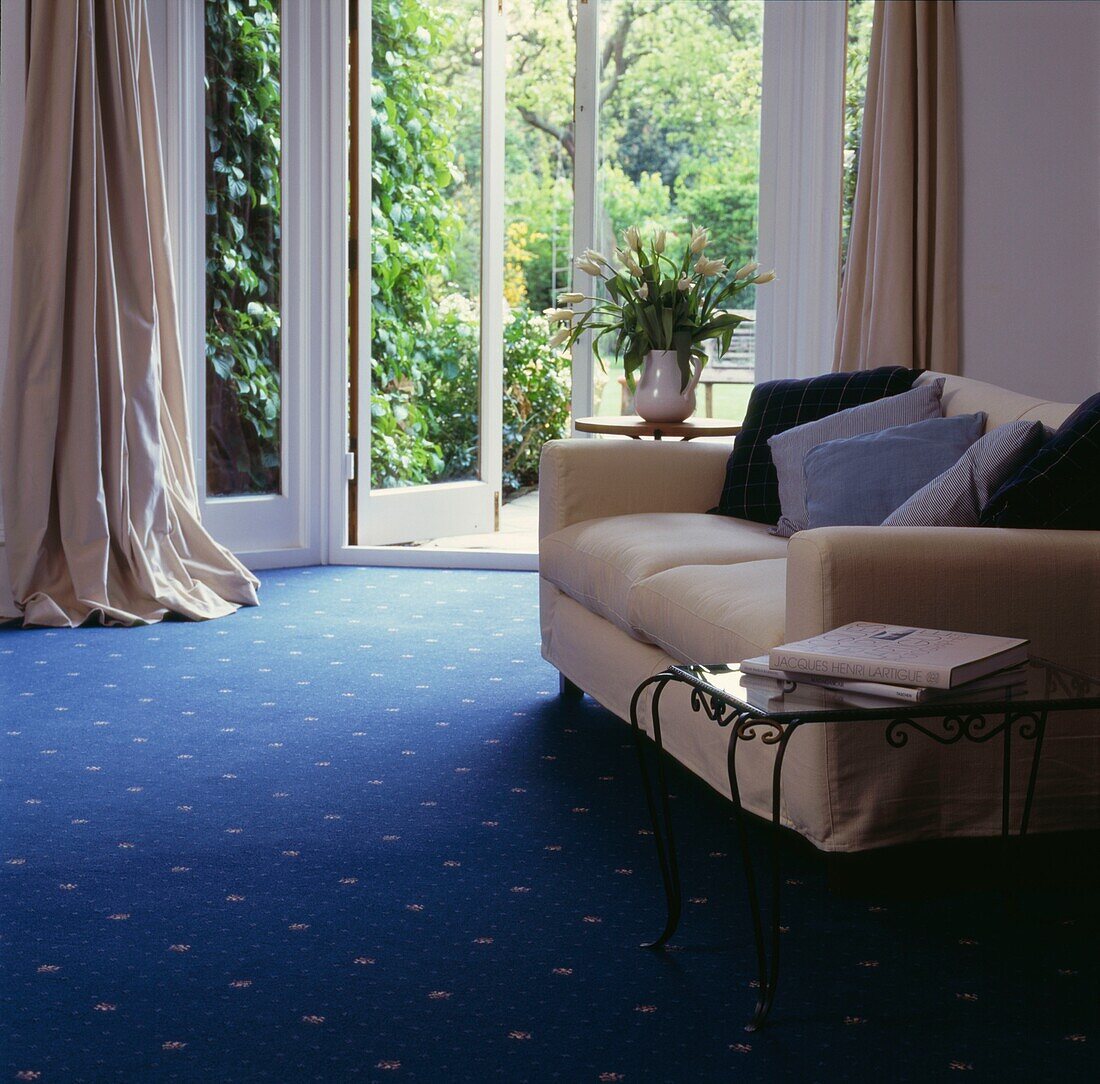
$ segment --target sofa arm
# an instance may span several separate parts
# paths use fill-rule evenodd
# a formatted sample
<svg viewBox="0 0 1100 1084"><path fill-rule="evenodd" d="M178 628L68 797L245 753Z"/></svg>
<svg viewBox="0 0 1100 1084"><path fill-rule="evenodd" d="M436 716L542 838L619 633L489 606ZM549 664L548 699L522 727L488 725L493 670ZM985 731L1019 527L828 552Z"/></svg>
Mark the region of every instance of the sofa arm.
<svg viewBox="0 0 1100 1084"><path fill-rule="evenodd" d="M544 446L540 460L539 489L540 538L585 519L646 512L704 512L718 504L731 444L659 441L569 439L550 441Z"/></svg>
<svg viewBox="0 0 1100 1084"><path fill-rule="evenodd" d="M788 640L802 639L852 621L863 620L1030 638L1032 653L1092 673L1100 673L1100 532L969 528L834 527L803 531L792 538L788 549L786 632Z"/></svg>

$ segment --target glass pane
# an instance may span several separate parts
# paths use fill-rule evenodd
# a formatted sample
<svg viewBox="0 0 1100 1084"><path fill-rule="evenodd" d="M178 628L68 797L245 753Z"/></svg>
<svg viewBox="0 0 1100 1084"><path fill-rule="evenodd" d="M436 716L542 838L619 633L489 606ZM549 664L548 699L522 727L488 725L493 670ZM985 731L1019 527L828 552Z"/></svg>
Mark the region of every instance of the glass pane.
<svg viewBox="0 0 1100 1084"><path fill-rule="evenodd" d="M735 267L754 259L757 243L758 181L763 14L763 0L602 0L600 7L600 90L597 249L607 255L622 245L623 230L636 225L646 232L665 227L670 252L681 252L693 226L706 226L712 239L706 254ZM739 326L729 349L722 357L712 356L703 376L713 378L712 389L700 388L698 413L741 419L753 379L755 338L752 321ZM599 414L629 413L630 402L621 368L608 359L606 373L595 367L595 400ZM755 287L739 295L739 311L753 317Z"/></svg>
<svg viewBox="0 0 1100 1084"><path fill-rule="evenodd" d="M848 0L847 15L844 120L843 178L842 195L842 235L841 239L842 267L846 258L858 171L860 147L874 4L873 0Z"/></svg>
<svg viewBox="0 0 1100 1084"><path fill-rule="evenodd" d="M372 199L371 244L372 304L371 486L394 487L477 478L479 464L482 37L481 0L392 0L372 5Z"/></svg>
<svg viewBox="0 0 1100 1084"><path fill-rule="evenodd" d="M547 345L553 333L541 311L555 305L560 293L571 290L574 157L573 94L575 63L575 5L564 0L533 0L508 7L505 152L505 278L503 486L504 502L531 491L538 483L538 459L544 441L569 435L572 366L568 354ZM501 519L506 527L512 516L507 504Z"/></svg>
<svg viewBox="0 0 1100 1084"><path fill-rule="evenodd" d="M281 86L279 0L206 0L205 9L206 165L206 475L208 496L279 493L280 487L280 274L281 270L280 171Z"/></svg>

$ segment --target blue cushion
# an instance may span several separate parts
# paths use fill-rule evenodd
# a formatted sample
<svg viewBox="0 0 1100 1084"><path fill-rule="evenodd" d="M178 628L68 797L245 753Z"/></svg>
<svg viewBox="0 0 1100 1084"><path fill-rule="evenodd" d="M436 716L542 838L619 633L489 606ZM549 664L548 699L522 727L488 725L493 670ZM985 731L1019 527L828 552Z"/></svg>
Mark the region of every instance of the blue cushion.
<svg viewBox="0 0 1100 1084"><path fill-rule="evenodd" d="M992 495L1030 459L1046 440L1048 431L1041 422L1020 420L997 427L973 444L953 466L919 490L886 518L883 526L978 526L982 511Z"/></svg>
<svg viewBox="0 0 1100 1084"><path fill-rule="evenodd" d="M1100 530L1100 392L1081 404L1048 441L993 497L981 515L981 526Z"/></svg>
<svg viewBox="0 0 1100 1084"><path fill-rule="evenodd" d="M786 538L805 528L808 522L804 481L804 461L810 450L823 443L942 417L942 395L944 380L940 378L901 394L841 411L822 419L801 425L769 439L768 443L776 470L782 514L774 533Z"/></svg>
<svg viewBox="0 0 1100 1084"><path fill-rule="evenodd" d="M851 373L834 373L807 379L770 381L755 386L751 394L742 427L727 463L726 476L719 504L710 512L775 525L781 514L777 477L767 442L770 437L801 424L824 417L837 411L910 390L920 371L896 367L882 367Z"/></svg>
<svg viewBox="0 0 1100 1084"><path fill-rule="evenodd" d="M982 413L932 419L820 444L805 456L804 466L809 528L844 525L877 525L919 489L953 464L982 435L987 415Z"/></svg>

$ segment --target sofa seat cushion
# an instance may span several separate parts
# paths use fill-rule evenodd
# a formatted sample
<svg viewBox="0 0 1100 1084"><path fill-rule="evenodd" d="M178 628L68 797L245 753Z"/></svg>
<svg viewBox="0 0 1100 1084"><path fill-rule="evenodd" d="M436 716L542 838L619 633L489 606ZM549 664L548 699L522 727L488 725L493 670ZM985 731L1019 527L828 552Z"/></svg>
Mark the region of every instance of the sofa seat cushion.
<svg viewBox="0 0 1100 1084"><path fill-rule="evenodd" d="M636 632L679 661L700 664L733 662L760 655L785 641L786 558L775 558L724 566L694 564L670 569L652 576L637 585L631 593L629 615Z"/></svg>
<svg viewBox="0 0 1100 1084"><path fill-rule="evenodd" d="M562 591L632 635L638 636L629 616L629 594L636 584L654 574L682 565L727 565L785 556L787 541L770 536L767 525L698 513L646 513L580 521L543 538L540 543L540 574Z"/></svg>

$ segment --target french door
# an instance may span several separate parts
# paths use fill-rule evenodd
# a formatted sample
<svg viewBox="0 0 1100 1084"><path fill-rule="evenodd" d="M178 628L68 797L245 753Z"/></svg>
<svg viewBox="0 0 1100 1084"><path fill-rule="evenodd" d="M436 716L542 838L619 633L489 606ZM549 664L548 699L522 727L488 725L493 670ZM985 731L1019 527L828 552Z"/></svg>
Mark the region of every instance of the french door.
<svg viewBox="0 0 1100 1084"><path fill-rule="evenodd" d="M822 355L835 313L838 216L826 212L839 201L840 81L818 94L790 42L813 42L826 72L843 69L843 8L765 3L749 0L708 3L608 0L430 0L386 3L352 0L147 0L153 35L196 464L204 518L215 536L257 567L320 560L442 563L445 554L381 548L495 530L501 497L522 493L536 482L540 440L569 431L559 414L524 429L515 416L536 399L537 371L547 372L549 334L539 313L570 287L572 252L607 245L628 223L670 224L681 233L698 216L729 235L720 254L737 257L756 188L724 163L740 153L751 181L754 94L761 89L759 260L779 268L822 267L795 289L762 291L756 358L758 376L794 371L777 329L816 329L801 358ZM681 44L737 36L739 63L723 79L718 124L697 123L703 92L689 94L677 60L648 46L675 31ZM618 411L620 371L598 368L583 338L574 350L571 380L554 375L575 416ZM798 185L778 185L776 163L786 130L821 134L806 152L819 169L790 164ZM395 199L392 183L409 160L423 168L435 164ZM252 20L241 50L218 20L237 13ZM446 132L447 160L433 160L420 134L433 128ZM807 192L813 178L814 217L778 213ZM422 65L415 87L400 82L404 62ZM571 288L589 294L593 284L577 273ZM418 11L433 19L433 34L416 25ZM518 258L514 229L534 263ZM787 239L775 222L799 223Z"/></svg>
<svg viewBox="0 0 1100 1084"><path fill-rule="evenodd" d="M504 15L499 0L438 0L433 11L451 31L444 47L432 53L431 64L469 67L469 56L481 56L461 93L438 98L409 95L403 65L417 63L415 30L407 7L389 6L372 14L370 0L353 0L352 50L351 357L353 400L351 404L355 483L352 493L356 545L374 546L494 531L500 509L503 411L504 235ZM423 162L417 162L418 184L401 184L410 156L432 156L431 129L439 124L454 136L455 160L437 163L443 178L422 183ZM440 224L437 208L458 187L462 210ZM407 361L422 350L446 351L436 365L418 368ZM451 254L439 267L431 265L440 249ZM435 331L429 343L425 332L429 316ZM440 373L429 381L424 370Z"/></svg>
<svg viewBox="0 0 1100 1084"><path fill-rule="evenodd" d="M177 294L198 493L204 523L216 539L255 568L320 560L319 511L310 495L320 492L321 463L310 441L321 407L312 378L318 364L320 298L315 288L323 258L317 243L317 175L327 133L315 84L320 36L304 0L147 0L157 84L169 214L177 271Z"/></svg>

